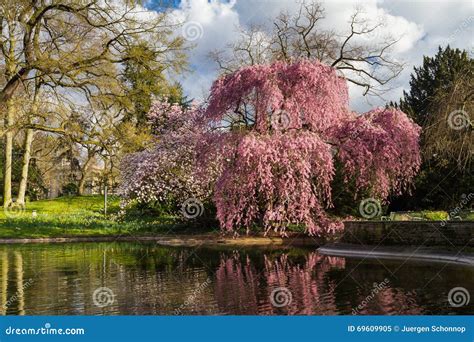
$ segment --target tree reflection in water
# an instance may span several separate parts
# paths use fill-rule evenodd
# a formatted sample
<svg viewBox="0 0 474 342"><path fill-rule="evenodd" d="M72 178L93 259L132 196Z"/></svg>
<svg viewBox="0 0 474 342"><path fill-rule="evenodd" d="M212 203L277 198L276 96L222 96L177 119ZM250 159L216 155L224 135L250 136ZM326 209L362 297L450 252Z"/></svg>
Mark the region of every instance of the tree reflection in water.
<svg viewBox="0 0 474 342"><path fill-rule="evenodd" d="M434 268L433 264L397 261L361 260L348 258L324 256L313 250L293 248L289 249L273 249L249 248L237 250L225 248L180 248L138 243L91 244L44 245L46 246L10 246L0 249L0 314L33 315L57 314L72 315L116 314L167 315L179 314L192 315L238 314L264 315L321 315L352 314L357 307L357 314L473 314L473 303L460 308L450 307L447 302L447 294L451 288L464 285L473 294L474 290L465 280L474 278L473 267L448 265ZM115 300L106 307L95 307L92 296L98 287L108 287L114 292ZM273 305L271 300L272 290L284 288L291 293L291 302L281 307ZM373 291L386 278L389 282L379 290Z"/></svg>
<svg viewBox="0 0 474 342"><path fill-rule="evenodd" d="M262 269L257 268L254 262L247 256L242 257L239 252L229 255L222 254L220 264L216 272L216 300L222 312L228 312L231 307L236 314L258 314L263 315L286 314L337 314L337 308L335 298L336 279L331 278L330 271L334 269L342 269L346 266L343 258L323 256L313 252L306 255L303 260L292 260L286 253L275 257L263 256L263 265ZM272 305L270 299L272 290L279 287L284 287L289 289L292 295L292 299L290 304L280 308Z"/></svg>

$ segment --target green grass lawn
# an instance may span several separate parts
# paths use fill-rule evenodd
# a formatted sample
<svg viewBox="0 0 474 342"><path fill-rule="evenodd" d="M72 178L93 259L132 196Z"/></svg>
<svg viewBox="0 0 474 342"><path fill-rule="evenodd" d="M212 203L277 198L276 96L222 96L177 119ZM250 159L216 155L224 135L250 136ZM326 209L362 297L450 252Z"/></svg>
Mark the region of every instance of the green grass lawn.
<svg viewBox="0 0 474 342"><path fill-rule="evenodd" d="M107 215L104 215L104 203L103 196L74 196L72 197L62 197L50 200L44 200L27 203L25 210L12 213L0 209L0 238L33 238L56 237L138 235L193 234L216 232L216 223L208 224L201 222L187 222L180 220L180 218L148 211L141 211L137 209L130 209L125 216L119 217L119 197L109 196ZM423 217L429 220L440 220L447 216L447 212L412 212L411 215ZM293 227L292 231L300 232L304 230ZM474 217L467 217L462 220L473 220Z"/></svg>
<svg viewBox="0 0 474 342"><path fill-rule="evenodd" d="M127 234L147 235L185 232L189 233L188 229L184 223L179 221L176 217L145 214L143 212L133 211L129 212L126 217L118 219L119 205L119 199L113 196L109 196L107 215L104 215L104 203L103 196L76 196L74 197L62 197L50 200L44 200L27 203L25 211L7 212L0 210L0 238L30 238L53 237L86 236L101 236Z"/></svg>

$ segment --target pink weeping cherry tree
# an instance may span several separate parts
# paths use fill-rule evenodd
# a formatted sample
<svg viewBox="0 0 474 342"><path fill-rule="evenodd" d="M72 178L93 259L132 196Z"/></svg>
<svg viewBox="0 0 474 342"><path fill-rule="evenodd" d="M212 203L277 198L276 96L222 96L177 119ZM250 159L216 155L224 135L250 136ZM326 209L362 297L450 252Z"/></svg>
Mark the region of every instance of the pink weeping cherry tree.
<svg viewBox="0 0 474 342"><path fill-rule="evenodd" d="M332 205L332 183L335 173L336 160L342 167L346 182L355 180L356 193L363 192L383 200L391 193L399 193L408 189L420 165L419 137L420 129L406 114L396 109L376 109L364 114L357 114L350 111L348 105L348 89L346 81L333 68L314 61L302 60L291 63L277 62L270 65L257 65L246 67L217 79L212 86L209 101L204 113L204 122L213 129L204 132L198 150L199 168L206 167L219 160L219 171L214 187L213 198L217 211L217 216L223 231L235 233L256 224L263 227L266 233L272 230L285 235L289 225L302 225L309 235L327 235L343 227L341 222L328 216L327 211Z"/></svg>

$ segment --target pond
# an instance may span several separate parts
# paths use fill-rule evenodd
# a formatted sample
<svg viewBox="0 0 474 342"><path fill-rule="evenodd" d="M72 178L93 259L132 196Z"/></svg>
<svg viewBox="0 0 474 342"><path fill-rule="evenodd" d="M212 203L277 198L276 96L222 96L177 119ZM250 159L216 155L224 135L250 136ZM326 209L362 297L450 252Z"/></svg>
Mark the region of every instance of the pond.
<svg viewBox="0 0 474 342"><path fill-rule="evenodd" d="M450 264L376 260L364 260L320 255L315 249L239 248L232 247L198 248L165 247L150 243L122 243L94 243L15 245L0 245L0 297L2 314L29 315L179 315L275 315L408 314L474 314L474 302L460 307L452 307L448 301L448 293L452 288L462 286L474 295L474 268Z"/></svg>

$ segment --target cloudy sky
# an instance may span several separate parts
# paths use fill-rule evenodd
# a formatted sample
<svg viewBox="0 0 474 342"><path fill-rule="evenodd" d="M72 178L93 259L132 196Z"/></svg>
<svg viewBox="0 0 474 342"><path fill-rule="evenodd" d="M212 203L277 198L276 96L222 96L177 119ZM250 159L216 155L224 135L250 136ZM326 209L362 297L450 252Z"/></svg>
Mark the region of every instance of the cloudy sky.
<svg viewBox="0 0 474 342"><path fill-rule="evenodd" d="M383 105L385 101L399 99L403 89L407 89L409 77L414 67L421 64L423 55L434 55L439 45L457 47L473 52L474 34L474 0L453 1L445 0L434 1L420 0L404 1L384 0L352 1L348 0L322 1L325 9L325 18L320 27L330 29L343 35L349 29L348 21L356 6L362 7L368 18L383 18L385 25L381 30L393 36L401 38L393 50L393 57L405 63L406 67L391 85L392 90L384 95L384 99L363 97L361 90L356 87L350 87L351 105L353 110L364 111L376 105ZM238 39L238 28L253 25L269 25L281 11L295 12L299 6L296 0L229 0L225 1L211 0L150 0L146 6L151 9L161 2L174 2L173 15L188 22L198 23L195 27L189 27L188 37L195 46L190 55L190 64L193 72L180 79L186 93L190 98L203 99L207 96L210 85L217 75L218 70L215 64L208 56L209 51L221 50Z"/></svg>

